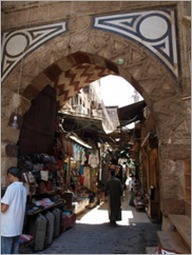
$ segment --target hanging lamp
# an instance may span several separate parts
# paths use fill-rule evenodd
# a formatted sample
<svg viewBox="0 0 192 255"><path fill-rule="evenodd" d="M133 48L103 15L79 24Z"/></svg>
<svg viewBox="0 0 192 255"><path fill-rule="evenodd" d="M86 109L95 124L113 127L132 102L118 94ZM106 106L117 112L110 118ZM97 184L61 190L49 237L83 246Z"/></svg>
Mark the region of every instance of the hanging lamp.
<svg viewBox="0 0 192 255"><path fill-rule="evenodd" d="M22 72L23 70L23 64L26 48L24 48L23 51L21 61L19 73L19 79L17 95L20 95L21 89ZM14 112L14 115L12 117L12 121L10 125L12 127L16 129L20 128L19 127L19 123L18 119L19 121L18 110L19 104L18 104ZM29 9L28 9L26 17L26 29L27 29L29 17ZM24 35L26 38L27 41L27 36L25 33Z"/></svg>

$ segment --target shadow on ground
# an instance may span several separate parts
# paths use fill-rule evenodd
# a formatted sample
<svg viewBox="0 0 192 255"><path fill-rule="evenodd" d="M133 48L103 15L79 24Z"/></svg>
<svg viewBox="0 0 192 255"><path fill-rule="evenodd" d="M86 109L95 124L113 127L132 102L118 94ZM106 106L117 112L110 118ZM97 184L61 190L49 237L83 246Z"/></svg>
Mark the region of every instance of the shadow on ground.
<svg viewBox="0 0 192 255"><path fill-rule="evenodd" d="M138 212L135 208L128 205L128 197L127 197L122 206L122 221L117 222L118 226L112 227L109 223L107 205L103 203L92 210L88 210L84 213L78 216L76 223L73 227L67 230L58 237L54 239L51 245L43 250L44 251L33 252L31 248L28 248L23 251L24 254L30 254L34 253L39 254L145 254L146 252L145 248L148 247L157 246L157 232L161 227L161 223L152 223L145 212Z"/></svg>
<svg viewBox="0 0 192 255"><path fill-rule="evenodd" d="M36 252L38 254L145 254L145 247L150 246L157 246L157 241L156 232L160 229L160 225L155 223L141 223L133 224L129 226L121 226L111 227L108 222L103 224L98 225L94 225L80 224L76 223L74 227L70 228L57 238L55 238L52 244L46 249L42 251ZM35 253L32 250L28 249L25 254Z"/></svg>

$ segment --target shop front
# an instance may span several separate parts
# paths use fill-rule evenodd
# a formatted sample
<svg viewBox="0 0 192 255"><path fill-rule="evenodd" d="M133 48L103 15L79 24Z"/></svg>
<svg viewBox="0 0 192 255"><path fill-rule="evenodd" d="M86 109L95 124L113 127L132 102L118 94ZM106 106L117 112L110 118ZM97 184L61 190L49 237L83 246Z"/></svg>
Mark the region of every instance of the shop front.
<svg viewBox="0 0 192 255"><path fill-rule="evenodd" d="M20 132L17 155L18 159L18 166L21 171L23 181L28 193L26 211L26 215L23 230L23 234L33 237L31 245L34 251L42 250L52 243L55 237L57 237L64 231L75 224L76 218L78 214L96 205L98 201L97 198L97 186L99 175L99 149L94 141L86 141L73 132L69 132L65 131L58 121L58 116L56 110L56 91L49 85L41 91L38 96L34 99L30 108L24 115L20 128Z"/></svg>

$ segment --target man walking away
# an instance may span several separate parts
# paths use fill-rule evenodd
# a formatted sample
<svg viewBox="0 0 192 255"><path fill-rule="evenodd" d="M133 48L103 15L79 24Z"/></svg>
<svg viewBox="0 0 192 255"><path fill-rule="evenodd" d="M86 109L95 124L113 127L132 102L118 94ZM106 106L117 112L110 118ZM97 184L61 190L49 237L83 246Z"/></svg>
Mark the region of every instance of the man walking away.
<svg viewBox="0 0 192 255"><path fill-rule="evenodd" d="M20 177L20 172L18 168L14 167L10 167L7 171L8 180L10 184L1 200L1 254L19 254L19 238L22 233L23 226L26 206L27 191L22 182L19 181Z"/></svg>
<svg viewBox="0 0 192 255"><path fill-rule="evenodd" d="M105 192L105 200L107 203L107 198L108 196L109 212L109 217L111 225L116 225L116 221L120 221L121 219L121 198L123 195L123 190L121 181L117 178L115 176L115 171L113 170L111 170L111 177L106 181Z"/></svg>

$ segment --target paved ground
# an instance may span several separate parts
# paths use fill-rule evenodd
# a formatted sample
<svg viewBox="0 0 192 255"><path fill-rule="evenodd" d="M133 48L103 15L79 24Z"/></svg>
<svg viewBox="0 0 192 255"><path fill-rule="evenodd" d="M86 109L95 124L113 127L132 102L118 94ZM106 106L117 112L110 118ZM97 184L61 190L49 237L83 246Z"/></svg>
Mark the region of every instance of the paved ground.
<svg viewBox="0 0 192 255"><path fill-rule="evenodd" d="M128 205L128 197L126 196L123 204L122 221L117 222L119 226L113 227L109 225L107 208L106 204L102 204L78 217L75 226L69 229L57 238L55 238L52 244L46 249L35 254L146 254L145 247L150 246L157 246L157 238L156 233L160 228L160 224L155 223L151 223L145 212L138 212L135 208ZM31 249L27 249L24 254L29 254L34 253Z"/></svg>

